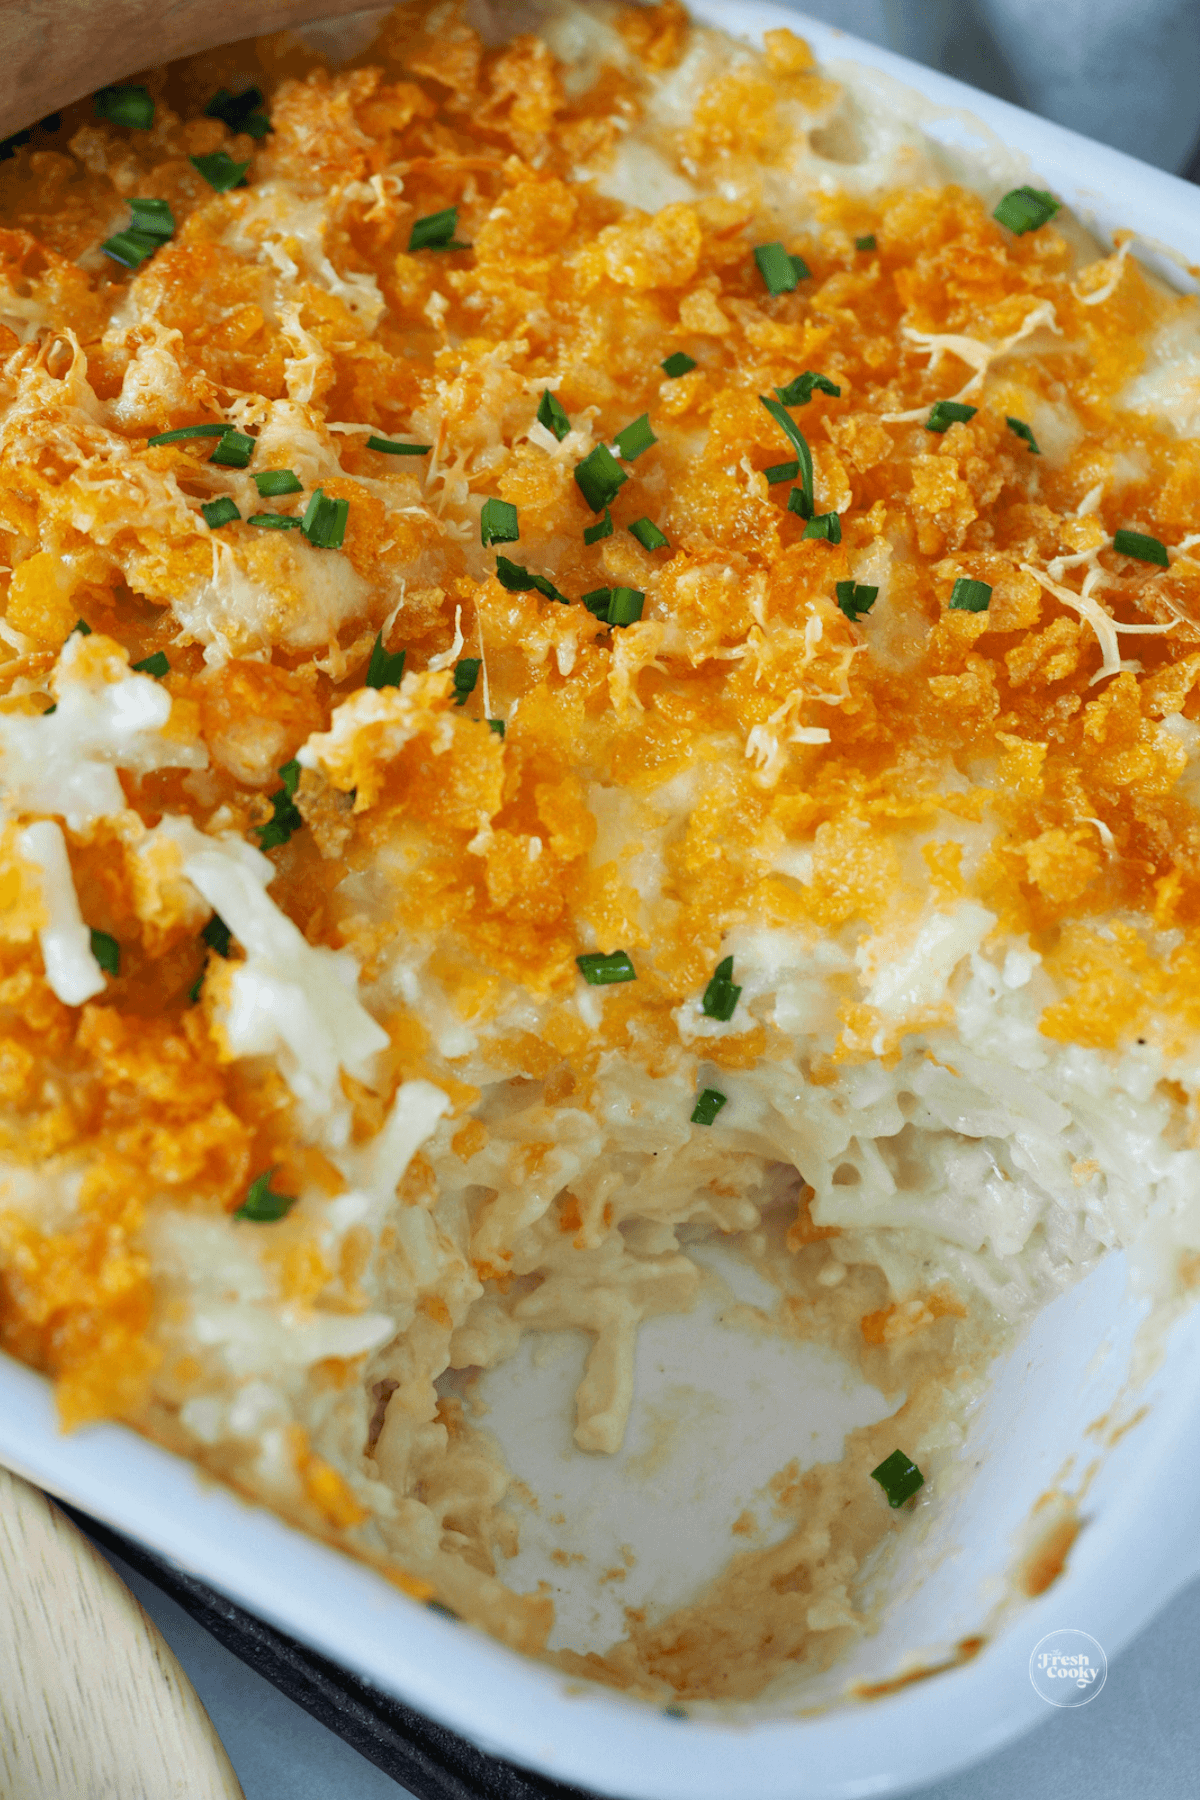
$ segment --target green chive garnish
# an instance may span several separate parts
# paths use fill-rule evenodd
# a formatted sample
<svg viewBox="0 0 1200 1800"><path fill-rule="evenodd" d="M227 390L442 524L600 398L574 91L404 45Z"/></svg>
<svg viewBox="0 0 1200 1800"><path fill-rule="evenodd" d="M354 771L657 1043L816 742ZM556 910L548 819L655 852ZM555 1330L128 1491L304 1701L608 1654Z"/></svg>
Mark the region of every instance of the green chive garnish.
<svg viewBox="0 0 1200 1800"><path fill-rule="evenodd" d="M1119 553L1163 567L1169 567L1169 557L1165 545L1153 536L1122 528L1115 533L1113 546Z"/></svg>
<svg viewBox="0 0 1200 1800"><path fill-rule="evenodd" d="M132 664L130 670L147 674L160 679L169 672L170 666L168 658L164 652L158 651Z"/></svg>
<svg viewBox="0 0 1200 1800"><path fill-rule="evenodd" d="M640 620L643 612L645 596L643 592L630 587L619 586L613 587L608 612L608 623L615 627L626 627Z"/></svg>
<svg viewBox="0 0 1200 1800"><path fill-rule="evenodd" d="M268 115L262 109L264 96L257 87L251 87L236 96L223 87L218 90L204 108L205 116L219 118L233 133L244 133L257 140L262 139L272 129Z"/></svg>
<svg viewBox="0 0 1200 1800"><path fill-rule="evenodd" d="M404 456L420 456L428 454L433 446L426 444L409 443L386 439L372 433L366 440L366 448L385 454Z"/></svg>
<svg viewBox="0 0 1200 1800"><path fill-rule="evenodd" d="M584 529L583 536L585 544L590 546L601 540L613 535L614 528L610 509L605 507L602 520Z"/></svg>
<svg viewBox="0 0 1200 1800"><path fill-rule="evenodd" d="M134 129L149 130L153 125L155 105L147 89L142 86L106 86L96 92L94 99L96 116L112 123Z"/></svg>
<svg viewBox="0 0 1200 1800"><path fill-rule="evenodd" d="M190 161L205 181L218 193L230 191L242 183L250 165L248 161L241 163L234 160L224 148L209 154L189 157Z"/></svg>
<svg viewBox="0 0 1200 1800"><path fill-rule="evenodd" d="M658 441L650 426L648 414L643 414L628 425L615 435L614 440L620 455L626 461L633 460Z"/></svg>
<svg viewBox="0 0 1200 1800"><path fill-rule="evenodd" d="M636 979L636 972L629 956L623 949L609 953L587 953L577 956L576 961L584 980L590 985L599 986L628 982Z"/></svg>
<svg viewBox="0 0 1200 1800"><path fill-rule="evenodd" d="M119 976L120 960L120 945L114 937L102 931L91 929L90 934L90 945L93 956L105 974L114 977Z"/></svg>
<svg viewBox="0 0 1200 1800"><path fill-rule="evenodd" d="M628 476L604 443L598 443L588 455L577 464L574 470L574 478L586 502L597 514L611 504L622 485L628 480Z"/></svg>
<svg viewBox="0 0 1200 1800"><path fill-rule="evenodd" d="M161 248L163 240L158 236L131 229L126 229L103 241L99 247L104 254L128 268L136 268Z"/></svg>
<svg viewBox="0 0 1200 1800"><path fill-rule="evenodd" d="M760 400L764 407L789 438L797 453L801 477L801 485L789 499L789 508L804 517L811 517L813 510L813 466L811 452L804 436L785 408L779 401L760 395ZM801 501L793 504L796 494L801 494ZM802 504L807 510L801 511Z"/></svg>
<svg viewBox="0 0 1200 1800"><path fill-rule="evenodd" d="M255 447L256 439L233 428L224 433L211 454L209 461L216 465L242 469L248 466Z"/></svg>
<svg viewBox="0 0 1200 1800"><path fill-rule="evenodd" d="M874 252L877 247L875 234L867 234L855 238L855 248L861 252Z"/></svg>
<svg viewBox="0 0 1200 1800"><path fill-rule="evenodd" d="M382 632L378 632L374 643L366 674L365 685L370 688L379 689L399 686L404 670L407 651L389 652L383 647Z"/></svg>
<svg viewBox="0 0 1200 1800"><path fill-rule="evenodd" d="M147 439L147 447L153 447L186 440L215 437L222 438L231 428L225 423L205 423L178 428L152 436Z"/></svg>
<svg viewBox="0 0 1200 1800"><path fill-rule="evenodd" d="M801 280L810 278L811 272L802 258L788 254L780 241L755 247L754 257L767 288L773 295L793 291Z"/></svg>
<svg viewBox="0 0 1200 1800"><path fill-rule="evenodd" d="M661 529L648 518L644 517L627 526L628 530L648 552L670 547L669 541Z"/></svg>
<svg viewBox="0 0 1200 1800"><path fill-rule="evenodd" d="M536 591L548 598L568 604L566 597L545 577L533 573L502 555L497 555L496 576L505 589L512 592Z"/></svg>
<svg viewBox="0 0 1200 1800"><path fill-rule="evenodd" d="M949 602L950 609L979 613L988 609L993 587L981 581L964 578L957 578L953 586Z"/></svg>
<svg viewBox="0 0 1200 1800"><path fill-rule="evenodd" d="M505 720L498 718L489 718L487 722L489 729L503 740L505 736L506 724Z"/></svg>
<svg viewBox="0 0 1200 1800"><path fill-rule="evenodd" d="M803 539L822 539L834 544L840 544L842 537L840 516L833 512L822 515L818 515L808 519L803 535Z"/></svg>
<svg viewBox="0 0 1200 1800"><path fill-rule="evenodd" d="M767 467L763 472L770 486L795 480L800 473L800 465L798 461L791 461Z"/></svg>
<svg viewBox="0 0 1200 1800"><path fill-rule="evenodd" d="M217 529L242 517L234 501L225 495L213 501L202 505L200 511L210 529Z"/></svg>
<svg viewBox="0 0 1200 1800"><path fill-rule="evenodd" d="M924 1484L924 1477L915 1464L901 1450L896 1450L871 1472L871 1478L881 1485L892 1509L897 1508L914 1495Z"/></svg>
<svg viewBox="0 0 1200 1800"><path fill-rule="evenodd" d="M612 596L612 589L606 586L585 594L581 598L581 603L603 623L608 623L608 614Z"/></svg>
<svg viewBox="0 0 1200 1800"><path fill-rule="evenodd" d="M456 705L462 707L475 689L481 664L480 658L463 658L454 666L453 683Z"/></svg>
<svg viewBox="0 0 1200 1800"><path fill-rule="evenodd" d="M780 401L788 407L809 404L814 391L820 391L832 397L841 397L841 388L825 375L806 370L785 387L774 389Z"/></svg>
<svg viewBox="0 0 1200 1800"><path fill-rule="evenodd" d="M743 988L733 983L733 957L729 956L719 962L705 990L702 1001L702 1011L704 1015L720 1022L728 1022L733 1015Z"/></svg>
<svg viewBox="0 0 1200 1800"><path fill-rule="evenodd" d="M343 544L349 505L348 499L327 497L319 487L313 492L301 521L301 529L313 547L328 548L340 548Z"/></svg>
<svg viewBox="0 0 1200 1800"><path fill-rule="evenodd" d="M68 636L77 634L84 637L92 635L92 629L88 623L80 617L76 622Z"/></svg>
<svg viewBox="0 0 1200 1800"><path fill-rule="evenodd" d="M246 522L254 527L278 530L300 529L301 521L298 517L273 513L257 513L250 516Z"/></svg>
<svg viewBox="0 0 1200 1800"><path fill-rule="evenodd" d="M258 472L253 477L259 495L264 498L285 495L302 491L302 483L290 468Z"/></svg>
<svg viewBox="0 0 1200 1800"><path fill-rule="evenodd" d="M1030 426L1018 418L1006 416L1006 423L1010 430L1027 444L1031 453L1040 455L1040 450Z"/></svg>
<svg viewBox="0 0 1200 1800"><path fill-rule="evenodd" d="M938 400L933 406L924 427L928 431L936 433L944 433L953 422L967 422L974 417L978 409L964 403L947 400Z"/></svg>
<svg viewBox="0 0 1200 1800"><path fill-rule="evenodd" d="M486 547L497 543L518 541L519 537L518 509L515 505L500 499L488 497L483 504L480 524L482 545Z"/></svg>
<svg viewBox="0 0 1200 1800"><path fill-rule="evenodd" d="M846 580L837 582L836 587L837 605L850 622L856 622L871 610L878 596L878 587Z"/></svg>
<svg viewBox="0 0 1200 1800"><path fill-rule="evenodd" d="M680 377L697 367L697 361L681 351L676 351L661 362L660 366L669 378L675 379Z"/></svg>
<svg viewBox="0 0 1200 1800"><path fill-rule="evenodd" d="M571 429L569 417L557 398L549 389L544 389L536 414L538 422L551 432L559 442L563 441Z"/></svg>
<svg viewBox="0 0 1200 1800"><path fill-rule="evenodd" d="M716 1117L726 1104L728 1097L716 1089L706 1088L698 1096L689 1122L697 1125L710 1126L714 1123Z"/></svg>
<svg viewBox="0 0 1200 1800"><path fill-rule="evenodd" d="M255 829L261 849L265 851L286 844L292 835L304 825L303 817L293 802L299 784L300 766L294 758L277 770L284 784L270 796L274 814L267 823Z"/></svg>
<svg viewBox="0 0 1200 1800"><path fill-rule="evenodd" d="M1008 192L994 209L993 218L1017 235L1039 228L1051 219L1062 206L1050 193L1024 185Z"/></svg>
<svg viewBox="0 0 1200 1800"><path fill-rule="evenodd" d="M202 939L210 949L223 958L229 959L232 935L229 928L219 914L214 913L200 934Z"/></svg>
<svg viewBox="0 0 1200 1800"><path fill-rule="evenodd" d="M131 225L134 230L165 241L173 235L176 225L169 202L163 199L147 197L131 197L128 202L132 216Z"/></svg>
<svg viewBox="0 0 1200 1800"><path fill-rule="evenodd" d="M282 1219L296 1202L297 1197L274 1193L269 1185L276 1170L272 1167L256 1178L249 1189L245 1200L232 1216L255 1222L276 1222Z"/></svg>
<svg viewBox="0 0 1200 1800"><path fill-rule="evenodd" d="M418 219L412 225L408 247L410 254L424 249L437 250L457 250L469 248L469 244L458 241L455 236L457 228L457 205Z"/></svg>

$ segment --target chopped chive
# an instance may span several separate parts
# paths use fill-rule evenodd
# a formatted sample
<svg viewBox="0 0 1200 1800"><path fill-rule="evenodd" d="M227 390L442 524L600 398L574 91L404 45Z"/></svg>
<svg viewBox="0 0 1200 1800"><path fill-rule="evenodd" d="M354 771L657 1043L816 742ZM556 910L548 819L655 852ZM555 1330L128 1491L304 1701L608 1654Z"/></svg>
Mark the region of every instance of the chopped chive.
<svg viewBox="0 0 1200 1800"><path fill-rule="evenodd" d="M685 1720L689 1718L689 1714L685 1708L681 1706L672 1704L662 1707L663 1716L678 1720Z"/></svg>
<svg viewBox="0 0 1200 1800"><path fill-rule="evenodd" d="M497 543L518 541L520 535L519 531L518 512L517 506L501 499L488 497L483 503L480 525L482 546L487 547Z"/></svg>
<svg viewBox="0 0 1200 1800"><path fill-rule="evenodd" d="M273 129L268 116L262 109L264 97L258 87L250 87L235 97L228 89L221 87L204 107L205 116L219 118L233 133L245 133L258 141Z"/></svg>
<svg viewBox="0 0 1200 1800"><path fill-rule="evenodd" d="M988 609L993 587L981 581L958 577L954 583L948 605L950 609L979 613Z"/></svg>
<svg viewBox="0 0 1200 1800"><path fill-rule="evenodd" d="M90 934L90 945L93 956L105 974L115 977L119 975L120 963L120 945L114 937L102 931L91 929Z"/></svg>
<svg viewBox="0 0 1200 1800"><path fill-rule="evenodd" d="M953 422L967 422L974 417L978 409L967 404L950 400L940 400L935 402L923 427L928 431L936 433L944 433Z"/></svg>
<svg viewBox="0 0 1200 1800"><path fill-rule="evenodd" d="M841 521L838 514L831 512L826 514L814 516L808 519L803 535L804 539L821 539L837 545L842 541Z"/></svg>
<svg viewBox="0 0 1200 1800"><path fill-rule="evenodd" d="M148 197L131 197L128 202L132 216L131 225L134 230L165 241L172 236L177 226L169 202L163 199Z"/></svg>
<svg viewBox="0 0 1200 1800"><path fill-rule="evenodd" d="M807 521L813 516L813 503L810 497L802 486L794 486L788 496L787 509Z"/></svg>
<svg viewBox="0 0 1200 1800"><path fill-rule="evenodd" d="M155 103L144 86L106 86L97 91L94 98L96 116L111 123L134 129L148 130L153 126Z"/></svg>
<svg viewBox="0 0 1200 1800"><path fill-rule="evenodd" d="M300 529L302 520L294 516L271 513L257 513L249 516L246 522L253 527L280 530Z"/></svg>
<svg viewBox="0 0 1200 1800"><path fill-rule="evenodd" d="M576 962L587 985L600 986L628 982L636 979L636 972L629 956L623 949L609 953L587 953L577 956Z"/></svg>
<svg viewBox="0 0 1200 1800"><path fill-rule="evenodd" d="M917 1493L924 1484L924 1477L915 1464L901 1450L896 1450L871 1472L871 1478L882 1487L891 1508L896 1509Z"/></svg>
<svg viewBox="0 0 1200 1800"><path fill-rule="evenodd" d="M612 589L608 587L603 587L585 594L581 598L581 603L603 623L608 623L608 614L612 596Z"/></svg>
<svg viewBox="0 0 1200 1800"><path fill-rule="evenodd" d="M210 529L216 529L241 518L240 512L234 501L225 495L213 501L202 505L200 511Z"/></svg>
<svg viewBox="0 0 1200 1800"><path fill-rule="evenodd" d="M383 454L406 456L420 456L428 454L432 445L409 443L386 439L372 433L367 439L365 447Z"/></svg>
<svg viewBox="0 0 1200 1800"><path fill-rule="evenodd" d="M99 247L104 254L128 268L136 268L161 248L163 240L158 236L130 228L115 234L101 243Z"/></svg>
<svg viewBox="0 0 1200 1800"><path fill-rule="evenodd" d="M250 162L236 162L225 149L221 149L212 153L189 157L190 161L205 181L218 193L230 191L243 183Z"/></svg>
<svg viewBox="0 0 1200 1800"><path fill-rule="evenodd" d="M343 498L336 499L325 496L322 489L318 488L313 493L301 521L301 528L308 541L316 548L340 548L343 544L349 506L349 501Z"/></svg>
<svg viewBox="0 0 1200 1800"><path fill-rule="evenodd" d="M574 467L574 478L585 500L594 512L598 513L611 504L622 485L629 479L605 443L598 443L589 454Z"/></svg>
<svg viewBox="0 0 1200 1800"><path fill-rule="evenodd" d="M210 949L223 958L229 959L232 935L229 928L219 914L214 913L200 934L202 939Z"/></svg>
<svg viewBox="0 0 1200 1800"><path fill-rule="evenodd" d="M80 617L76 622L68 636L78 634L85 637L92 634L92 629L88 623Z"/></svg>
<svg viewBox="0 0 1200 1800"><path fill-rule="evenodd" d="M499 736L502 741L505 737L506 725L505 720L498 718L489 718L487 722L489 730Z"/></svg>
<svg viewBox="0 0 1200 1800"><path fill-rule="evenodd" d="M252 436L230 428L218 441L209 459L211 463L221 466L243 469L248 466L255 447L256 441Z"/></svg>
<svg viewBox="0 0 1200 1800"><path fill-rule="evenodd" d="M716 1089L706 1088L698 1096L689 1122L697 1125L710 1126L714 1123L716 1117L726 1104L728 1097Z"/></svg>
<svg viewBox="0 0 1200 1800"><path fill-rule="evenodd" d="M669 541L661 529L646 516L628 525L628 530L647 551L670 547Z"/></svg>
<svg viewBox="0 0 1200 1800"><path fill-rule="evenodd" d="M264 498L285 495L302 491L302 483L291 469L275 469L256 473L253 477L259 496Z"/></svg>
<svg viewBox="0 0 1200 1800"><path fill-rule="evenodd" d="M1062 206L1050 193L1023 185L1006 194L994 209L993 218L1017 235L1039 228L1051 219Z"/></svg>
<svg viewBox="0 0 1200 1800"><path fill-rule="evenodd" d="M720 1022L728 1022L732 1017L742 991L741 987L733 983L733 957L729 956L719 962L705 990L702 1001L702 1011L704 1015Z"/></svg>
<svg viewBox="0 0 1200 1800"><path fill-rule="evenodd" d="M569 417L556 396L548 388L543 391L536 415L537 421L552 433L559 442L563 441L571 429Z"/></svg>
<svg viewBox="0 0 1200 1800"><path fill-rule="evenodd" d="M855 238L855 249L861 252L874 252L877 247L875 234L866 234Z"/></svg>
<svg viewBox="0 0 1200 1800"><path fill-rule="evenodd" d="M608 611L608 624L615 627L625 627L639 621L642 617L645 598L644 592L630 587L620 586L613 588Z"/></svg>
<svg viewBox="0 0 1200 1800"><path fill-rule="evenodd" d="M614 528L610 510L606 505L602 520L584 529L583 536L586 545L591 545L613 535Z"/></svg>
<svg viewBox="0 0 1200 1800"><path fill-rule="evenodd" d="M304 824L303 817L293 800L298 787L300 771L298 761L294 758L279 769L283 785L270 796L273 809L273 817L262 826L255 828L260 847L264 851L284 845Z"/></svg>
<svg viewBox="0 0 1200 1800"><path fill-rule="evenodd" d="M411 229L408 249L411 254L424 249L437 250L456 250L470 248L469 244L458 241L455 236L457 228L457 206L455 205L415 220Z"/></svg>
<svg viewBox="0 0 1200 1800"><path fill-rule="evenodd" d="M221 438L231 429L226 423L206 423L177 428L166 432L154 435L147 439L147 447L154 447L180 441L212 437Z"/></svg>
<svg viewBox="0 0 1200 1800"><path fill-rule="evenodd" d="M789 499L789 508L804 517L811 517L813 509L813 466L811 452L804 436L785 408L779 401L760 395L760 402L789 438L795 448L800 465L801 485ZM801 493L807 510L802 512L799 504L792 504L795 493Z"/></svg>
<svg viewBox="0 0 1200 1800"><path fill-rule="evenodd" d="M282 1219L296 1202L297 1197L276 1193L271 1190L270 1183L276 1171L274 1165L253 1181L241 1206L235 1210L233 1216L255 1222L276 1222Z"/></svg>
<svg viewBox="0 0 1200 1800"><path fill-rule="evenodd" d="M132 664L130 670L147 674L160 679L169 672L170 666L168 658L164 652L158 651Z"/></svg>
<svg viewBox="0 0 1200 1800"><path fill-rule="evenodd" d="M456 705L462 707L475 689L481 664L481 658L463 658L454 666L453 681Z"/></svg>
<svg viewBox="0 0 1200 1800"><path fill-rule="evenodd" d="M615 435L614 440L620 455L626 461L633 460L658 441L650 425L648 415L644 413Z"/></svg>
<svg viewBox="0 0 1200 1800"><path fill-rule="evenodd" d="M669 378L675 379L680 377L697 367L697 361L681 351L676 351L661 362L660 366Z"/></svg>
<svg viewBox="0 0 1200 1800"><path fill-rule="evenodd" d="M1019 438L1026 442L1032 454L1041 454L1030 425L1017 418L1006 416L1006 423L1009 428Z"/></svg>
<svg viewBox="0 0 1200 1800"><path fill-rule="evenodd" d="M857 622L871 610L878 596L878 587L846 580L837 582L836 587L837 605L850 622Z"/></svg>
<svg viewBox="0 0 1200 1800"><path fill-rule="evenodd" d="M1154 536L1122 528L1115 533L1112 546L1121 554L1164 567L1169 567L1169 557L1165 545Z"/></svg>
<svg viewBox="0 0 1200 1800"><path fill-rule="evenodd" d="M763 472L769 485L774 485L795 480L800 473L800 465L798 461L793 461L769 466Z"/></svg>
<svg viewBox="0 0 1200 1800"><path fill-rule="evenodd" d="M793 291L801 280L810 278L811 272L802 258L788 254L780 241L755 247L754 256L757 266L768 289L773 295Z"/></svg>
<svg viewBox="0 0 1200 1800"><path fill-rule="evenodd" d="M43 710L42 716L49 716L57 712L57 703L52 703L49 707Z"/></svg>
<svg viewBox="0 0 1200 1800"><path fill-rule="evenodd" d="M820 391L832 397L841 397L841 388L828 377L812 371L805 371L785 387L776 387L775 392L781 402L787 406L805 405L809 403L814 391Z"/></svg>
<svg viewBox="0 0 1200 1800"><path fill-rule="evenodd" d="M378 632L375 640L368 665L365 681L367 687L377 689L399 686L404 670L407 651L389 652L383 647L382 632Z"/></svg>
<svg viewBox="0 0 1200 1800"><path fill-rule="evenodd" d="M502 555L497 554L496 577L504 588L511 592L535 591L549 598L568 604L565 596L545 577L533 573Z"/></svg>

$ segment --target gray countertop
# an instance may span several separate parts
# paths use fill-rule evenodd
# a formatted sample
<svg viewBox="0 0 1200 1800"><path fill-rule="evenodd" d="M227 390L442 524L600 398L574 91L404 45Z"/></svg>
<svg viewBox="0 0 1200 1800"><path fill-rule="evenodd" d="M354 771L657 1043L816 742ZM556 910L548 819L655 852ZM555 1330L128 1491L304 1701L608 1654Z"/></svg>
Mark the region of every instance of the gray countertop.
<svg viewBox="0 0 1200 1800"><path fill-rule="evenodd" d="M1131 1800L1193 1800L1200 1786L1200 1709L1195 1702L1200 1673L1200 1582L1187 1587L1125 1651L1111 1661L1105 1688L1089 1705L1069 1710L1047 1707L1044 1725L984 1764L920 1791L920 1800ZM110 1559L177 1654L221 1736L249 1800L400 1800L403 1790L222 1647L173 1602L116 1558Z"/></svg>

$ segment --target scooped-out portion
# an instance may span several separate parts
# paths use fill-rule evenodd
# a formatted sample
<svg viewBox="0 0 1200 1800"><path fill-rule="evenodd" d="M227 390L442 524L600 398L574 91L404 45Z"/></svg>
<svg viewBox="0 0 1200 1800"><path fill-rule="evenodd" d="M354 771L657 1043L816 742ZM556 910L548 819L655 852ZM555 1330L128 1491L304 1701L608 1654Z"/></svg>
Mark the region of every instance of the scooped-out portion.
<svg viewBox="0 0 1200 1800"><path fill-rule="evenodd" d="M566 1670L666 1704L794 1696L874 1626L879 1576L919 1540L957 1480L991 1359L1035 1313L1118 1245L1165 1318L1200 1280L1200 812L1200 453L1194 396L1200 315L1118 246L1104 255L1016 159L953 160L898 91L825 73L788 29L752 49L690 22L681 7L596 4L535 8L515 38L467 7L400 6L344 67L288 34L198 57L101 93L8 146L0 188L0 1346L55 1377L64 1426L119 1418L429 1601Z"/></svg>

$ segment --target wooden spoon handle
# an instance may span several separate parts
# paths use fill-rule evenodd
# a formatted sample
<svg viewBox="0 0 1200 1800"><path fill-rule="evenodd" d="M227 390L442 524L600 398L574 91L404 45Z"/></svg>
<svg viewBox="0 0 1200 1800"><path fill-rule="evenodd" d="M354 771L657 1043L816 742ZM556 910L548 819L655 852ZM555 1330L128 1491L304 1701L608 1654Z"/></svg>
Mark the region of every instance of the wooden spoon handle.
<svg viewBox="0 0 1200 1800"><path fill-rule="evenodd" d="M39 1491L0 1467L0 1792L6 1800L65 1800L69 1796L137 1796L144 1800L244 1800L240 1785L196 1693L150 1619L90 1541Z"/></svg>
<svg viewBox="0 0 1200 1800"><path fill-rule="evenodd" d="M0 98L0 138L6 137L108 83L115 82L139 70L227 42L294 27L318 17L340 16L362 10L363 0L178 0L167 6L160 0L0 0L0 64L7 72Z"/></svg>

